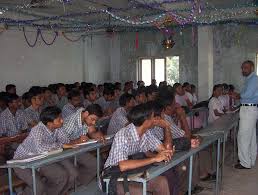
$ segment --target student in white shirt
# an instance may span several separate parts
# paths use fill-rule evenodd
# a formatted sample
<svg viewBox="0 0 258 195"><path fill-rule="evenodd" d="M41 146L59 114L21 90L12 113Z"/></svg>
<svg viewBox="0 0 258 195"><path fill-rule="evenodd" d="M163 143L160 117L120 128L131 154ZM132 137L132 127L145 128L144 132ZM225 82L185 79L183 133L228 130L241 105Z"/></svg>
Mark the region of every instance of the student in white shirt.
<svg viewBox="0 0 258 195"><path fill-rule="evenodd" d="M174 89L176 93L175 99L176 101L176 103L180 104L180 106L188 107L190 109L192 108L192 104L190 100L186 94L180 83L175 83L173 86Z"/></svg>
<svg viewBox="0 0 258 195"><path fill-rule="evenodd" d="M222 86L220 85L215 85L213 88L213 94L211 99L210 99L208 107L209 107L209 113L208 122L211 123L218 119L219 118L223 115L225 114L223 106L220 100L219 99L222 93Z"/></svg>
<svg viewBox="0 0 258 195"><path fill-rule="evenodd" d="M228 94L229 87L228 86L226 83L223 83L222 86L222 94L219 98L219 99L221 102L225 110L229 110L230 108L229 102L230 98Z"/></svg>
<svg viewBox="0 0 258 195"><path fill-rule="evenodd" d="M196 86L192 84L191 85L191 93L193 97L193 105L197 104L198 100L196 93Z"/></svg>

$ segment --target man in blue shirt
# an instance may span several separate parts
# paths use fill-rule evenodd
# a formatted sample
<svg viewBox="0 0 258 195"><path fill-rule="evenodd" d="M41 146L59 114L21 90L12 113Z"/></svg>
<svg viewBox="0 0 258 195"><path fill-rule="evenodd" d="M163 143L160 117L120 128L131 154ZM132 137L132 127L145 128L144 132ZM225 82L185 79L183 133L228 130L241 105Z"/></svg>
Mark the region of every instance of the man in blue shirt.
<svg viewBox="0 0 258 195"><path fill-rule="evenodd" d="M235 95L236 98L240 99L241 104L240 113L239 131L238 136L238 148L239 164L235 165L235 169L249 169L255 165L256 157L257 153L256 132L256 123L258 115L258 78L254 71L254 63L248 60L243 63L241 67L242 70L242 74L245 78L245 83L243 88L240 94Z"/></svg>

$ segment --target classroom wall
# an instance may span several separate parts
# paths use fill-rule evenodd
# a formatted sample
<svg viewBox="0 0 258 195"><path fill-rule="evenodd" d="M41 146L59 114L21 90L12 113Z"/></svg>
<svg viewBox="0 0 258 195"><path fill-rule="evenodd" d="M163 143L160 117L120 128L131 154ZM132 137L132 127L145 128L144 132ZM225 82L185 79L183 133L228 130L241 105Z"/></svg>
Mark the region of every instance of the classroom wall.
<svg viewBox="0 0 258 195"><path fill-rule="evenodd" d="M197 34L193 35L192 32L192 28L187 28L182 30L182 32L180 35L180 30L177 29L174 37L175 45L172 49L167 50L163 49L161 43L165 36L160 32L141 32L138 34L139 38L139 46L136 50L135 42L136 36L135 32L120 33L118 40L112 40L114 45L119 45L120 50L118 53L117 51L111 52L111 58L117 59L116 64L120 64L121 66L116 66L111 70L111 75L120 75L114 78L118 78L124 82L130 80L136 81L137 69L137 60L141 57L150 57L155 56L159 57L172 56L180 55L180 82L188 81L192 83L197 84L198 80L197 74L198 70L197 65ZM192 36L195 36L195 40L196 41L192 42ZM117 43L119 40L120 44Z"/></svg>
<svg viewBox="0 0 258 195"><path fill-rule="evenodd" d="M213 34L214 44L214 84L220 83L224 82L234 84L238 90L242 87L243 83L243 79L240 68L243 61L248 60L252 60L256 63L256 55L258 52L258 26L235 25L231 24L232 25L220 25L213 27L213 31L214 35Z"/></svg>
<svg viewBox="0 0 258 195"><path fill-rule="evenodd" d="M110 63L109 56L105 54L109 51L109 40L104 36L89 37L85 38L85 42L81 41L76 43L67 41L62 37L57 37L56 42L50 46L45 45L40 38L37 44L34 48L30 48L25 41L22 31L13 31L9 30L0 34L0 40L1 44L0 49L0 90L3 90L7 83L14 83L17 87L17 93L20 95L33 85L46 85L57 82L72 83L76 81L84 81L82 80L97 82L102 82L107 79L109 79L109 65ZM31 44L35 39L35 32L26 34ZM49 41L53 40L53 35L45 33L44 34L45 39Z"/></svg>

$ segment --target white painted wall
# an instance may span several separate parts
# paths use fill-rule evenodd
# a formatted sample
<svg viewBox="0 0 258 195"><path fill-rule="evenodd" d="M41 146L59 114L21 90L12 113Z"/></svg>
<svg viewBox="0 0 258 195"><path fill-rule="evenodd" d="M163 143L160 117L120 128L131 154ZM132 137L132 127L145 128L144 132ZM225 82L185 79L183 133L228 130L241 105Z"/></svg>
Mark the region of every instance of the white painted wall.
<svg viewBox="0 0 258 195"><path fill-rule="evenodd" d="M76 81L82 82L83 80L95 82L101 82L109 79L109 64L110 62L108 53L109 51L109 45L110 41L104 36L99 36L93 37L92 45L89 36L85 42L85 63L83 63L83 41L74 43L66 40L61 36L57 38L55 43L51 46L46 46L40 38L37 44L34 48L30 48L25 41L22 31L7 31L0 34L0 40L1 44L0 49L0 91L2 91L7 83L12 83L17 85L17 93L20 95L33 85L46 85L57 82L72 83ZM31 43L35 40L35 33L26 33ZM44 35L49 42L53 39L51 34L45 34Z"/></svg>

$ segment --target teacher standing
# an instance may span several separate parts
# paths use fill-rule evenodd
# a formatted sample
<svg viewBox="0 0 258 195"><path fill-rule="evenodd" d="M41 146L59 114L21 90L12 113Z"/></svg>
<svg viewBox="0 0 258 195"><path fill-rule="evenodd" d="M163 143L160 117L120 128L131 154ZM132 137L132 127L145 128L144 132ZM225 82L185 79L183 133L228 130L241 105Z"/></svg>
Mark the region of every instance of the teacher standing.
<svg viewBox="0 0 258 195"><path fill-rule="evenodd" d="M235 97L239 99L241 104L240 111L240 117L238 137L238 151L239 163L235 165L235 169L248 169L252 168L255 164L257 153L256 130L256 123L258 116L258 78L254 71L254 63L250 60L243 62L241 67L242 71L242 75L245 77L245 81L244 86L240 94L235 94Z"/></svg>

